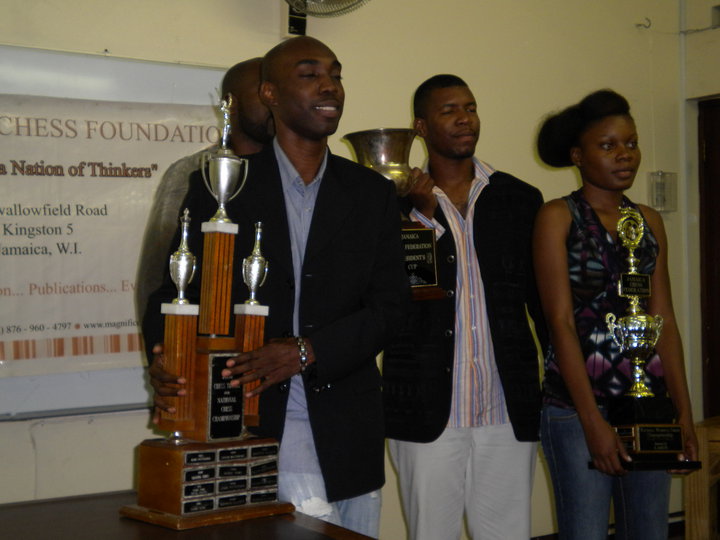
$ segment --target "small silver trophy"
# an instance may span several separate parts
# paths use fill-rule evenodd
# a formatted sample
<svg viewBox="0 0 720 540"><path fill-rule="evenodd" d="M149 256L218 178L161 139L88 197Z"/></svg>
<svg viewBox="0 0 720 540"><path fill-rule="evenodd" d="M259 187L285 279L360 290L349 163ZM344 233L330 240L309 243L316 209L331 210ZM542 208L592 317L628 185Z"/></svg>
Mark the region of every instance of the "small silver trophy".
<svg viewBox="0 0 720 540"><path fill-rule="evenodd" d="M250 298L244 303L258 306L259 302L256 298L257 291L263 284L267 276L268 266L266 259L262 256L260 248L262 233L262 221L255 223L255 241L253 250L251 254L243 260L243 280L250 292Z"/></svg>
<svg viewBox="0 0 720 540"><path fill-rule="evenodd" d="M232 150L228 147L231 128L230 123L230 110L233 100L232 95L228 94L221 101L220 109L223 115L223 126L220 147L215 151L206 151L201 155L200 166L204 183L218 203L218 210L209 221L219 223L232 223L226 212L225 206L227 202L233 199L242 190L246 180L248 171L248 160L236 156Z"/></svg>
<svg viewBox="0 0 720 540"><path fill-rule="evenodd" d="M190 221L189 210L186 208L181 219L181 241L177 250L170 256L169 263L169 269L172 280L176 286L178 291L178 296L171 303L183 305L190 303L185 297L185 290L193 278L196 268L196 257L188 250L188 233Z"/></svg>

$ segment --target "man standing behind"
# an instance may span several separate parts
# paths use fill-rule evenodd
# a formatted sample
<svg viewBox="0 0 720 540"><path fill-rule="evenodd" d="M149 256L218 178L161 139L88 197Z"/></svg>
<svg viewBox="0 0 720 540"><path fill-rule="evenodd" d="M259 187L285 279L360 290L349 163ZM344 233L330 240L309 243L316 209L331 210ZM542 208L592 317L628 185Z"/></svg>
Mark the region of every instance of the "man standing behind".
<svg viewBox="0 0 720 540"><path fill-rule="evenodd" d="M539 427L540 395L537 351L526 312L527 308L543 341L545 337L532 265L531 240L534 217L543 200L539 190L474 158L480 125L475 98L463 80L453 75L437 75L422 83L414 95L414 127L425 142L429 157L427 173L414 168L412 188L405 202L410 218L436 230L439 285L448 292L446 300L414 301L410 321L401 335L385 352L383 366L387 434L391 454L398 471L402 500L412 540L459 539L465 512L471 537L480 539L527 540L530 536L530 501Z"/></svg>
<svg viewBox="0 0 720 540"><path fill-rule="evenodd" d="M333 52L318 40L304 36L282 42L265 55L261 98L272 111L277 134L271 146L249 159L249 175L243 191L227 205L228 216L240 226L235 245L238 259L252 252L255 221L263 222L262 252L269 264L267 279L258 292L258 301L270 307L265 329L267 345L229 360L222 376L234 376L234 384L262 380L253 394L260 394L260 424L258 434L280 439L279 497L295 504L297 510L373 537L379 533L380 488L384 482L384 435L380 376L375 359L401 323L410 289L402 263L399 220L394 184L378 174L351 161L330 154L326 138L336 131L344 106L341 65ZM218 206L200 183L195 181L186 200L193 220L190 250L202 259L199 223L210 218ZM248 297L237 263L233 275L233 300L239 304ZM162 327L159 321L144 326L146 342L160 343ZM196 276L187 295L192 299L201 280ZM172 286L153 302L173 296Z"/></svg>

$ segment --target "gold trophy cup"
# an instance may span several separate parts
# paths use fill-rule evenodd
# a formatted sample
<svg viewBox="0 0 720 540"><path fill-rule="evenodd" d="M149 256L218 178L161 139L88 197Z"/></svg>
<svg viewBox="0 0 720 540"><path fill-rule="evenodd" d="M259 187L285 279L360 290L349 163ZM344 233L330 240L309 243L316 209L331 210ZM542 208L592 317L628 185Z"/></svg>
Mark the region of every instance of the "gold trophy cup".
<svg viewBox="0 0 720 540"><path fill-rule="evenodd" d="M645 364L654 351L662 330L663 320L659 315L652 316L644 312L640 304L640 299L651 295L650 276L637 271L638 260L634 255L644 235L644 221L639 211L634 208L620 208L621 216L617 225L618 238L628 250L628 272L621 274L618 289L619 295L629 299L627 314L619 318L613 313L606 314L606 323L615 343L619 346L624 356L631 361L633 384L626 394L609 405L609 419L632 458L632 462L623 462L624 467L635 470L660 470L697 468L700 462L679 461L677 456L684 451L682 427L676 423L674 406L668 396L655 396L645 383Z"/></svg>

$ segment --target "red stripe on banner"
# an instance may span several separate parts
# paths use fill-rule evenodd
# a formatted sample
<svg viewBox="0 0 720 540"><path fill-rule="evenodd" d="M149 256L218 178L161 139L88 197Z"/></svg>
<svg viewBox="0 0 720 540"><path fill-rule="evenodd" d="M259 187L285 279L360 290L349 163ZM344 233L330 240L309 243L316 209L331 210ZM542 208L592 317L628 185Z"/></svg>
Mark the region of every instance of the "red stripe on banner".
<svg viewBox="0 0 720 540"><path fill-rule="evenodd" d="M61 338L54 338L52 341L51 357L55 357L57 358L65 356L65 339Z"/></svg>
<svg viewBox="0 0 720 540"><path fill-rule="evenodd" d="M19 359L27 359L27 340L23 340L21 341L17 341L13 342L13 354L14 358Z"/></svg>
<svg viewBox="0 0 720 540"><path fill-rule="evenodd" d="M0 341L0 360L24 360L42 358L61 358L71 356L81 356L97 354L115 354L131 352L137 352L141 350L141 339L139 334L111 334L100 336L81 336L61 338L51 338L32 340L19 340L6 342Z"/></svg>
<svg viewBox="0 0 720 540"><path fill-rule="evenodd" d="M137 334L126 334L127 344L128 350L137 351L141 350L141 337L139 333Z"/></svg>

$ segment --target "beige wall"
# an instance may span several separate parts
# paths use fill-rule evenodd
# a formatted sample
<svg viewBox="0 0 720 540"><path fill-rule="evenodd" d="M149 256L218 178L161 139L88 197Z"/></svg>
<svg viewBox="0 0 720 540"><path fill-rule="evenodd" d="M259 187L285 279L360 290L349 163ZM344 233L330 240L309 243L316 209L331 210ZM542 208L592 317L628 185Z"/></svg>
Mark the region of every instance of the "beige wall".
<svg viewBox="0 0 720 540"><path fill-rule="evenodd" d="M685 52L686 64L685 74L686 78L685 90L687 98L700 98L720 94L720 69L718 69L718 60L720 56L720 28L712 28L714 7L719 12L714 15L716 19L720 18L720 3L716 0L689 0L685 12L684 28L686 37L686 48Z"/></svg>
<svg viewBox="0 0 720 540"><path fill-rule="evenodd" d="M478 98L482 127L478 156L538 186L548 199L563 195L579 185L572 171L552 171L540 165L532 147L538 122L547 112L565 106L598 87L611 87L629 97L638 126L644 155L643 167L629 196L642 203L647 200L646 172L658 169L680 173L680 211L666 216L671 246L671 268L677 313L684 335L696 412L700 410L700 370L696 336L698 305L696 246L696 160L685 99L720 93L720 75L717 68L720 29L681 35L680 29L708 27L712 0L605 0L478 0L406 1L373 0L356 12L337 18L308 20L308 33L328 42L343 63L347 100L341 128L330 144L334 152L350 157L350 150L339 138L344 133L368 128L410 126L410 95L419 82L438 72L454 72L467 80ZM0 5L0 44L166 62L225 67L241 59L262 54L281 39L282 0L126 0L122 2L103 0L4 0ZM0 502L132 487L133 447L149 434L146 414L124 413L33 421L0 423L0 444L3 458L0 462ZM547 534L553 530L549 488L543 466L539 466L533 502L533 534ZM393 540L404 536L393 472L389 466L381 538ZM416 142L410 161L419 165L423 159L422 146ZM674 482L673 510L680 510L679 483Z"/></svg>

